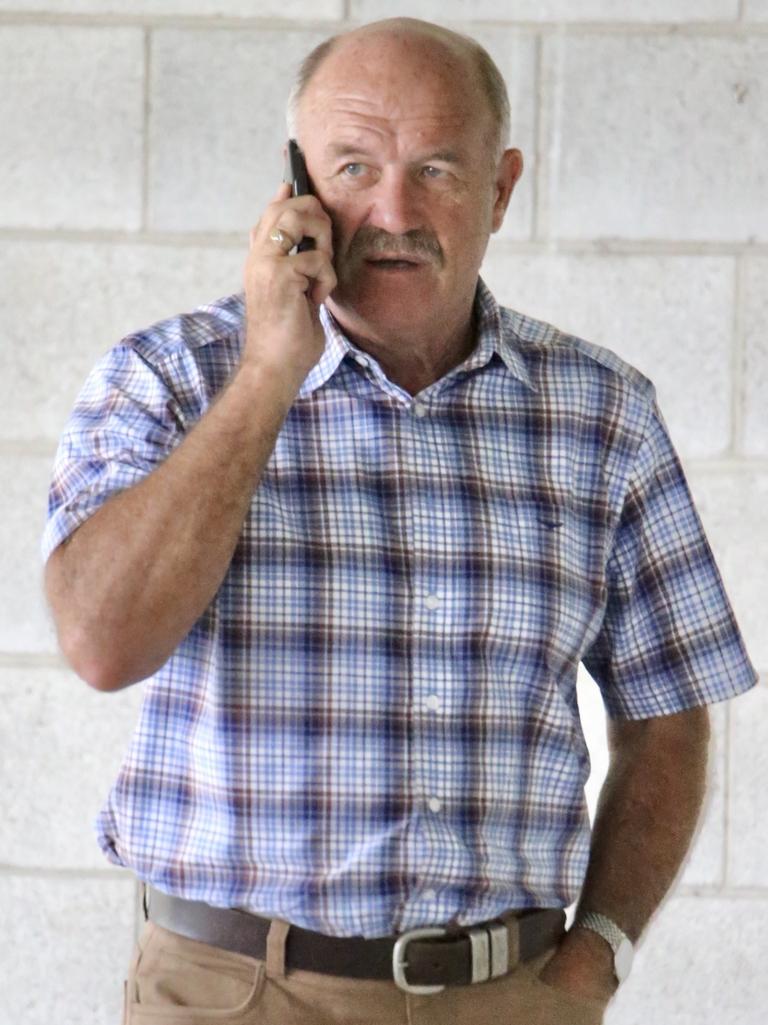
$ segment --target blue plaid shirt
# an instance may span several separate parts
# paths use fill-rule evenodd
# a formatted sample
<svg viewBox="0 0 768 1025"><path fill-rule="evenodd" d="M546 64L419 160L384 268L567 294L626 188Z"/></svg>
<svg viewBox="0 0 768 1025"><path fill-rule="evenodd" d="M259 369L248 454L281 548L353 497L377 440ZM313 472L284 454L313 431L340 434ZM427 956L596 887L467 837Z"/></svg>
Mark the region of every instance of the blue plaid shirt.
<svg viewBox="0 0 768 1025"><path fill-rule="evenodd" d="M350 343L323 309L326 347L291 407L251 504L229 571L213 603L166 664L144 686L143 714L97 827L106 856L166 892L284 919L328 934L377 936L431 923L473 924L513 907L566 906L576 898L586 869L590 830L583 792L590 765L576 705L577 666L582 661L600 687L610 716L643 719L735 696L756 680L649 381L610 352L498 305L480 281L476 303L477 347L463 363L414 397L388 380L376 360ZM46 555L112 495L136 483L161 463L202 415L238 364L244 329L244 297L235 295L126 338L102 359L86 382L59 446L43 548Z"/></svg>

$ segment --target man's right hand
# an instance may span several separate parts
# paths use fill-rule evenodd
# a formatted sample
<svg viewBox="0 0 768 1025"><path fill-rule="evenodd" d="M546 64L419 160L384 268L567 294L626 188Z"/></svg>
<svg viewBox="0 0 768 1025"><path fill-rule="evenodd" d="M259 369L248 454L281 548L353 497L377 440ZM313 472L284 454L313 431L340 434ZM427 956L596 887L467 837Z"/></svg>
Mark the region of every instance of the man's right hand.
<svg viewBox="0 0 768 1025"><path fill-rule="evenodd" d="M332 222L315 195L292 197L290 186L283 182L257 225L250 233L250 249L244 269L244 282L246 305L246 339L241 365L251 365L282 376L297 391L309 371L321 356L324 346L324 337L318 311L319 306L335 288L337 281L332 262ZM290 251L305 235L314 239L316 248L291 255ZM278 228L287 238L281 243L269 237Z"/></svg>

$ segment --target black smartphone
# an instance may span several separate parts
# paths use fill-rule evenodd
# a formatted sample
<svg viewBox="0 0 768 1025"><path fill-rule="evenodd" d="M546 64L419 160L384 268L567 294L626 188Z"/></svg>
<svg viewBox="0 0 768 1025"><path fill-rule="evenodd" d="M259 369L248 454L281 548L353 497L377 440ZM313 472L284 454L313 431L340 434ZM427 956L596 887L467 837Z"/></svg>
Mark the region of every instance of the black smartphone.
<svg viewBox="0 0 768 1025"><path fill-rule="evenodd" d="M292 186L292 195L297 196L311 194L305 160L302 152L295 139L289 139L287 144L286 165L284 180ZM297 245L297 251L302 252L314 248L314 239L305 236Z"/></svg>

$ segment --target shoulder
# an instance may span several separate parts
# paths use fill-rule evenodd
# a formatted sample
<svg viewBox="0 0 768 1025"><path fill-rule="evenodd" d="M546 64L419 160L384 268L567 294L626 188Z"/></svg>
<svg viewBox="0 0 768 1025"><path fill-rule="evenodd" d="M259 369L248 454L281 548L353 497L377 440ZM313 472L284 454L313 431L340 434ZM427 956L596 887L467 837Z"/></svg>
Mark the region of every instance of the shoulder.
<svg viewBox="0 0 768 1025"><path fill-rule="evenodd" d="M111 396L119 392L144 401L173 402L178 408L180 417L186 422L199 418L217 392L222 389L238 365L244 336L244 298L242 293L237 293L159 321L146 328L126 336L106 353L93 369L84 390L84 395Z"/></svg>
<svg viewBox="0 0 768 1025"><path fill-rule="evenodd" d="M160 369L164 363L181 358L211 356L239 347L244 321L244 302L242 293L236 293L195 308L189 312L181 313L159 321L122 339L117 348L131 351L151 366Z"/></svg>
<svg viewBox="0 0 768 1025"><path fill-rule="evenodd" d="M649 378L610 349L564 331L549 323L502 306L501 314L504 337L516 342L532 376L544 385L569 380L573 383L599 383L634 395L648 403L654 403L656 396L655 387Z"/></svg>
<svg viewBox="0 0 768 1025"><path fill-rule="evenodd" d="M622 446L634 451L659 413L655 386L648 377L610 349L564 331L549 323L508 308L501 308L502 333L505 341L513 346L524 363L539 402L551 423L559 423L564 429L598 434L603 438L623 439Z"/></svg>

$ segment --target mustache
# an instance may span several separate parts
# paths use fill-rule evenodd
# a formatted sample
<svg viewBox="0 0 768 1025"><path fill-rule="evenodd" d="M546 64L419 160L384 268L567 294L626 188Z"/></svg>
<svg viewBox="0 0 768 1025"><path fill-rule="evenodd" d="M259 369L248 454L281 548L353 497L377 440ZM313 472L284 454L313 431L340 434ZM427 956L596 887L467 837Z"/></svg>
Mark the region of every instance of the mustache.
<svg viewBox="0 0 768 1025"><path fill-rule="evenodd" d="M382 229L371 226L363 226L355 233L348 248L347 257L351 259L367 258L383 254L426 259L441 266L443 262L443 251L436 237L429 232L419 229L413 229L403 234L393 235Z"/></svg>

